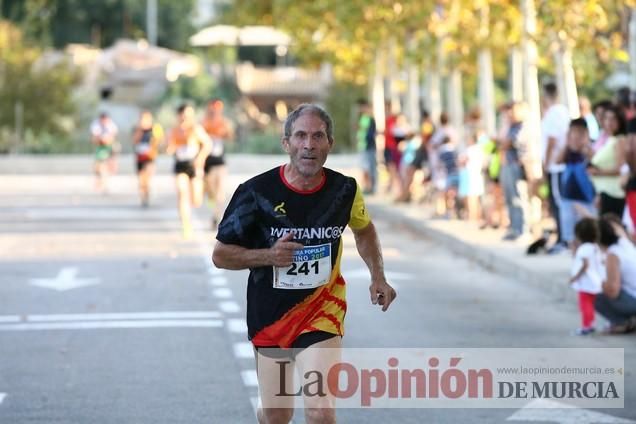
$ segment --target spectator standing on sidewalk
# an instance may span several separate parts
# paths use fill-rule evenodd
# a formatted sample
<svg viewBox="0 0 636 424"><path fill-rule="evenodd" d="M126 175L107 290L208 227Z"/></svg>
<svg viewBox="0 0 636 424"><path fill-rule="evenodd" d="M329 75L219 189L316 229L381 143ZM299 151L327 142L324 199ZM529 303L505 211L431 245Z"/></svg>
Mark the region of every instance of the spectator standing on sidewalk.
<svg viewBox="0 0 636 424"><path fill-rule="evenodd" d="M548 253L558 253L565 249L566 245L563 239L560 216L561 198L560 190L562 173L565 168L563 164L558 164L556 160L560 153L566 146L566 136L570 119L568 108L559 102L557 88L554 83L548 83L543 86L543 99L544 113L541 124L542 140L542 161L544 174L548 179L550 210L551 214L556 224L557 236L557 243L549 249Z"/></svg>
<svg viewBox="0 0 636 424"><path fill-rule="evenodd" d="M363 177L363 186L364 194L371 194L375 193L377 182L376 133L376 123L373 117L370 105L365 99L357 101L360 115L358 121L356 137L357 137L357 147L361 157L361 161Z"/></svg>
<svg viewBox="0 0 636 424"><path fill-rule="evenodd" d="M619 334L631 332L636 329L636 249L621 226L617 217L613 218L604 215L599 222L600 237L599 242L601 247L606 253L606 278L602 286L602 293L596 297L595 306L596 311L607 319L611 323L607 331L612 334Z"/></svg>
<svg viewBox="0 0 636 424"><path fill-rule="evenodd" d="M571 270L569 282L572 288L578 292L578 303L582 324L580 328L576 330L575 335L588 335L595 331L594 325L595 311L594 307L596 295L601 292L602 283L605 278L602 253L598 245L599 233L597 222L591 218L584 218L577 223L574 230L576 237L573 247L574 259Z"/></svg>
<svg viewBox="0 0 636 424"><path fill-rule="evenodd" d="M562 198L560 211L563 235L563 241L568 244L574 241L574 228L581 216L577 216L582 208L589 216L596 216L596 209L594 205L595 194L593 185L587 170L588 163L593 154L585 119L578 118L571 121L568 132L566 149L560 153L557 163L565 164L561 190Z"/></svg>
<svg viewBox="0 0 636 424"><path fill-rule="evenodd" d="M619 108L613 106L606 109L603 116L603 132L609 135L604 143L596 149L591 161L591 166L588 171L592 178L598 196L599 212L601 216L607 213L613 213L621 217L623 214L625 202L625 193L620 184L620 169L625 162L624 155L624 145L625 121Z"/></svg>
<svg viewBox="0 0 636 424"><path fill-rule="evenodd" d="M626 203L626 210L629 221L631 221L631 234L632 239L636 238L636 215L636 119L631 119L628 124L628 134L625 141L625 155L627 172L623 178L625 179Z"/></svg>
<svg viewBox="0 0 636 424"><path fill-rule="evenodd" d="M522 187L521 181L525 178L521 160L521 155L525 148L523 147L526 143L525 139L523 105L519 103L515 103L509 110L509 119L510 125L505 139L499 141L499 148L502 153L501 182L510 222L510 226L503 239L507 241L513 241L518 239L524 232L524 208L523 199L527 198L522 191L527 189L524 183Z"/></svg>
<svg viewBox="0 0 636 424"><path fill-rule="evenodd" d="M402 157L402 153L399 147L399 142L398 138L400 130L400 120L404 121L403 116L392 111L391 102L385 102L385 115L386 113L384 136L384 161L389 178L386 189L387 194L393 193L394 187L399 196L403 189L403 183L399 168Z"/></svg>

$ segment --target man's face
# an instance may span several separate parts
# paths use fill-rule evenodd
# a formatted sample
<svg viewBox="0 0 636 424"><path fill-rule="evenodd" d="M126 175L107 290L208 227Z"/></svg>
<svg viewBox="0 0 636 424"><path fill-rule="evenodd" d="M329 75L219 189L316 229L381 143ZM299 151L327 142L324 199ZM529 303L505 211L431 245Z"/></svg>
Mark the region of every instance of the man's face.
<svg viewBox="0 0 636 424"><path fill-rule="evenodd" d="M333 143L328 140L326 129L326 124L315 114L307 113L302 115L293 123L290 138L284 137L282 143L284 150L289 154L291 164L303 177L313 177L320 173L330 151Z"/></svg>

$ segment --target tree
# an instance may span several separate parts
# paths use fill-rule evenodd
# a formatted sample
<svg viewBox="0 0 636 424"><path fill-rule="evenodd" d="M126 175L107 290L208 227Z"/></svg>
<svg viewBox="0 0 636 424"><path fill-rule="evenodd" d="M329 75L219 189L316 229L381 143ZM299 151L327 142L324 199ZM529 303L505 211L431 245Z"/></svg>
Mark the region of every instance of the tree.
<svg viewBox="0 0 636 424"><path fill-rule="evenodd" d="M2 16L18 24L28 39L35 41L40 45L51 45L57 48L62 48L70 43L89 43L99 47L111 46L118 38L134 38L145 37L146 29L146 0L4 0L1 4ZM158 0L158 45L177 50L189 49L188 38L194 31L190 19L196 0Z"/></svg>
<svg viewBox="0 0 636 424"><path fill-rule="evenodd" d="M14 133L16 125L16 112L22 116L24 128L37 134L44 132L55 134L62 134L69 130L62 123L75 112L75 108L72 99L72 87L80 81L80 74L63 62L48 66L37 61L41 54L40 50L25 43L20 30L7 21L0 21L0 100L0 130Z"/></svg>

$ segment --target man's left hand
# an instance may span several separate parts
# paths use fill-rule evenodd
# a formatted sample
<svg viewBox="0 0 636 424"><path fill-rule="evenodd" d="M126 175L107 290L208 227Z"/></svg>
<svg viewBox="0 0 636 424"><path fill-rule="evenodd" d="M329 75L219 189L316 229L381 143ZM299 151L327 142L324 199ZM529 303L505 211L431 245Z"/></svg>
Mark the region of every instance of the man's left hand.
<svg viewBox="0 0 636 424"><path fill-rule="evenodd" d="M390 305L395 299L397 295L396 291L384 280L380 280L376 281L373 281L370 287L371 302L374 305L378 304L382 306L382 311L386 311Z"/></svg>

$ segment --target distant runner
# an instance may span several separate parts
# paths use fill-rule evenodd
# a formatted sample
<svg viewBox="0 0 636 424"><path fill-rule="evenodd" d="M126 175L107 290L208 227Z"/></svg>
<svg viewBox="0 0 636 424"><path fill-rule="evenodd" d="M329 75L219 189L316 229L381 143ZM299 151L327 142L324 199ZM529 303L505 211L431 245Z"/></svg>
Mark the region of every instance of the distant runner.
<svg viewBox="0 0 636 424"><path fill-rule="evenodd" d="M225 184L227 172L224 155L225 149L225 143L231 141L233 135L231 126L227 118L223 115L224 105L220 99L214 99L208 102L205 116L202 122L203 127L210 138L212 143L212 148L211 152L206 159L204 168L205 180L204 178L205 191L207 195L211 206L213 210L211 224L213 230L216 230L224 209L225 203Z"/></svg>
<svg viewBox="0 0 636 424"><path fill-rule="evenodd" d="M95 185L96 191L106 194L108 191L109 176L111 173L113 166L111 162L114 160L114 147L116 144L116 138L118 133L118 129L116 125L106 112L102 112L96 120L92 122L90 127L91 137L91 142L96 146L95 153L95 158L94 171L96 176Z"/></svg>
<svg viewBox="0 0 636 424"><path fill-rule="evenodd" d="M188 239L192 237L191 206L200 207L202 200L202 185L204 161L211 149L209 139L203 128L195 122L195 112L192 106L182 105L177 109L178 123L171 131L168 142L167 153L175 155L175 162L174 171L176 175L176 180L178 199L178 206L184 239Z"/></svg>
<svg viewBox="0 0 636 424"><path fill-rule="evenodd" d="M149 203L150 187L150 183L154 170L154 161L157 156L159 146L164 137L163 128L158 123L154 123L151 111L143 111L140 116L139 122L135 129L133 136L134 148L139 185L139 192L142 207L147 207Z"/></svg>

